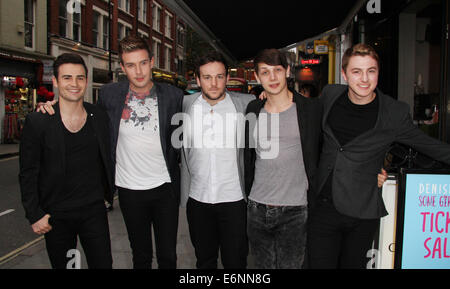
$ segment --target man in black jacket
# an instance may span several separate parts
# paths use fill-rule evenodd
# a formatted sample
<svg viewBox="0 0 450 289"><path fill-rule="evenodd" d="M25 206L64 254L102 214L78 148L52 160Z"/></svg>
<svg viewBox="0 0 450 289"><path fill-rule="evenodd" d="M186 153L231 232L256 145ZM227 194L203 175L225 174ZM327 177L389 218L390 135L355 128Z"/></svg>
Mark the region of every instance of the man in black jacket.
<svg viewBox="0 0 450 289"><path fill-rule="evenodd" d="M322 107L318 99L308 99L297 93L287 89L287 77L289 73L289 67L283 53L275 49L264 49L254 59L255 75L264 88L267 99L263 101L258 99L250 102L247 108L247 119L251 119L250 114L257 115L257 122L249 121L246 127L245 174L246 192L248 196L248 236L251 250L257 269L298 269L302 267L305 255L307 218L312 186L317 167L320 150ZM251 143L255 132L258 137L255 143Z"/></svg>
<svg viewBox="0 0 450 289"><path fill-rule="evenodd" d="M78 235L83 246L89 268L112 268L111 247L107 214L105 209L104 200L112 203L113 193L113 167L111 162L108 123L108 117L105 112L88 103L82 103L87 85L87 69L83 60L79 55L66 53L55 59L53 83L59 92L59 102L54 106L55 114L51 115L35 112L27 116L20 144L20 171L19 178L24 209L34 232L38 234L45 234L47 250L53 268L67 268L71 257L79 255L75 252ZM78 269L80 264L75 264Z"/></svg>
<svg viewBox="0 0 450 289"><path fill-rule="evenodd" d="M115 175L115 185L118 189L119 201L132 250L134 268L151 268L153 256L151 226L153 226L156 246L156 254L159 268L176 268L176 248L180 194L179 149L175 149L171 143L171 135L178 125L171 125L172 117L182 109L183 93L180 89L166 83L156 83L152 81L152 70L154 59L148 44L144 39L133 36L127 36L119 42L119 55L121 67L128 80L104 85L99 92L98 106L105 109L109 117L110 149ZM46 104L39 111L53 113L52 109Z"/></svg>
<svg viewBox="0 0 450 289"><path fill-rule="evenodd" d="M394 100L377 89L379 66L378 56L373 48L364 44L358 44L344 52L342 64L342 72L348 85L329 85L324 88L321 96L324 112L322 125L324 133L324 141L317 176L315 194L316 205L311 214L308 233L308 246L311 268L365 268L367 262L366 255L371 245L375 231L378 227L380 218L387 214L375 177L383 165L385 154L393 142L403 143L429 156L446 163L450 163L450 146L424 134L413 124L409 112L409 107L404 103Z"/></svg>

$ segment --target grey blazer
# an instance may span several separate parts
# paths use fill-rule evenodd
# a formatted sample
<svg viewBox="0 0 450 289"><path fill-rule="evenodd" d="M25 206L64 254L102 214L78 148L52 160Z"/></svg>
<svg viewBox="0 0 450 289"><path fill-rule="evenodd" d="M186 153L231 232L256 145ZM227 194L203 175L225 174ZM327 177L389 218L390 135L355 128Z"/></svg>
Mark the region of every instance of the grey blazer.
<svg viewBox="0 0 450 289"><path fill-rule="evenodd" d="M185 207L189 197L191 178L187 156L189 154L190 148L183 146L181 150L181 193L180 206ZM255 99L255 96L247 94L237 93L238 92L227 91L236 109L237 113L241 113L245 116L246 109L249 102ZM246 199L245 190L244 167L244 145L239 145L236 150L236 155L238 162L238 173L241 187L244 199ZM182 111L187 115L189 115L194 101L202 94L199 92L191 95L185 95L183 100ZM243 119L242 122L238 122L236 134L237 134L236 140L244 142L243 135L239 135L245 131L245 122Z"/></svg>
<svg viewBox="0 0 450 289"><path fill-rule="evenodd" d="M381 195L381 190L377 186L377 175L382 167L385 155L394 141L410 146L416 150L437 160L450 164L450 145L439 141L425 134L413 124L409 111L409 106L405 103L396 100L384 94L380 90L376 89L377 96L379 100L379 108L377 120L374 128L365 132L344 145L340 145L327 122L327 118L334 103L348 89L348 85L327 85L322 92L321 97L324 107L324 112L322 124L324 133L324 142L319 163L316 194L319 194L331 172L333 172L332 183L332 196L334 205L339 212L346 215L362 219L370 219L379 218L387 214Z"/></svg>

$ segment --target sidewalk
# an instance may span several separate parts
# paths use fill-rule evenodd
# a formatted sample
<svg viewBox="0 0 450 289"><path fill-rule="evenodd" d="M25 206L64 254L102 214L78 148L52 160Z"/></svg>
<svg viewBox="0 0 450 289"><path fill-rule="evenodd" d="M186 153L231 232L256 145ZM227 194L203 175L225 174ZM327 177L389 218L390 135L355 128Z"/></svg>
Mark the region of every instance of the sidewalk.
<svg viewBox="0 0 450 289"><path fill-rule="evenodd" d="M113 265L113 269L132 269L132 257L126 229L117 199L114 202L114 209L108 213L111 238ZM51 267L45 247L45 241L42 237L36 243L23 250L4 264L0 265L0 269L51 269ZM195 257L193 248L190 240L185 211L185 208L180 208L179 217L179 222L177 248L177 268L182 269L195 269ZM78 243L78 248L81 252L81 268L86 270L87 264L81 247ZM153 264L152 268L157 268L154 252Z"/></svg>
<svg viewBox="0 0 450 289"><path fill-rule="evenodd" d="M19 144L0 144L0 159L16 156L19 154Z"/></svg>

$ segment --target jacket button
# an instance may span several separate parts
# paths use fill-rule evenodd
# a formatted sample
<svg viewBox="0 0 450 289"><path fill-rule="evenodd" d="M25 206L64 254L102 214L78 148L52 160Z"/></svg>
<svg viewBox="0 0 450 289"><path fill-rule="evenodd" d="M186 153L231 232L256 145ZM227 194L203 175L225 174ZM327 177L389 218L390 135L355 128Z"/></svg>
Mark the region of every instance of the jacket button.
<svg viewBox="0 0 450 289"><path fill-rule="evenodd" d="M342 152L345 150L341 147L340 149L339 147L339 151Z"/></svg>

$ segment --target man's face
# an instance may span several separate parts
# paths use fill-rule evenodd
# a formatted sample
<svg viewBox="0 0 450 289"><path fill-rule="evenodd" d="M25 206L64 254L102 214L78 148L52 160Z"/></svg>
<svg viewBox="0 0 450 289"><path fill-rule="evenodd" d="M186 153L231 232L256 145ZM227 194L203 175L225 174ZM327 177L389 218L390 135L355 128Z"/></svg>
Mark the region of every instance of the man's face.
<svg viewBox="0 0 450 289"><path fill-rule="evenodd" d="M263 87L266 92L273 95L277 95L283 91L287 86L287 82L286 80L289 75L289 67L286 69L280 65L272 66L274 65L269 65L265 63L258 63L258 70L255 74L257 81L262 84Z"/></svg>
<svg viewBox="0 0 450 289"><path fill-rule="evenodd" d="M199 69L200 75L196 77L197 83L201 88L203 97L205 97L205 99L210 105L214 105L225 97L226 84L228 80L228 76L223 63L217 62L212 62L202 65Z"/></svg>
<svg viewBox="0 0 450 289"><path fill-rule="evenodd" d="M127 76L130 83L130 88L134 91L140 93L146 93L151 89L152 85L151 77L152 75L152 70L154 62L154 58L150 58L147 50L143 49L130 52L124 52L122 55L122 60L121 67L123 71Z"/></svg>
<svg viewBox="0 0 450 289"><path fill-rule="evenodd" d="M366 104L371 102L375 97L374 91L377 86L379 73L378 64L376 60L370 56L352 56L349 60L346 71L342 70L344 78L348 84L349 88L349 97L352 102L356 104Z"/></svg>
<svg viewBox="0 0 450 289"><path fill-rule="evenodd" d="M68 101L73 102L83 101L84 96L87 86L87 81L86 72L83 65L79 64L66 63L59 66L58 71L58 78L53 77L53 83L54 87L58 88L59 92L59 96L63 99Z"/></svg>

